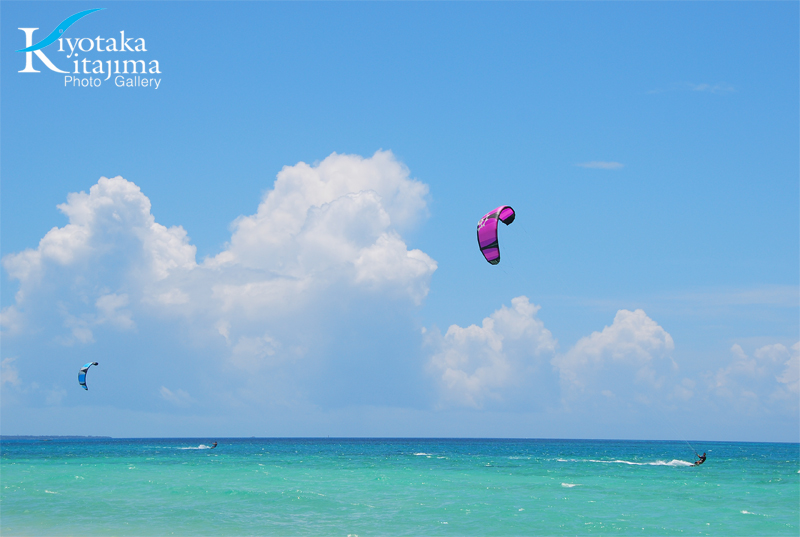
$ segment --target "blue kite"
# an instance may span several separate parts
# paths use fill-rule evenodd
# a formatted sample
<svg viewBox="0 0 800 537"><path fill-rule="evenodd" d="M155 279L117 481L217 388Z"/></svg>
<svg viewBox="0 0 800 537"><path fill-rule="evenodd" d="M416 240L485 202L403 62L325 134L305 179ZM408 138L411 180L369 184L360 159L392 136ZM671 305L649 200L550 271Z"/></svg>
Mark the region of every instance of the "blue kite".
<svg viewBox="0 0 800 537"><path fill-rule="evenodd" d="M92 365L97 366L99 365L98 362L89 362L79 369L78 380L80 385L86 390L88 390L86 383L86 377L88 370Z"/></svg>

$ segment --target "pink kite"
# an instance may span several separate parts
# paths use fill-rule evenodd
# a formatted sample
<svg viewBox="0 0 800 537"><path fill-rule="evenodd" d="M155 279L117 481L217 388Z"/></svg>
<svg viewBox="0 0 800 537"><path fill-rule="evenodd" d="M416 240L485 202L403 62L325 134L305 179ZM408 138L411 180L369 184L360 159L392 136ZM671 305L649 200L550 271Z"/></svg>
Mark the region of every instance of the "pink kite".
<svg viewBox="0 0 800 537"><path fill-rule="evenodd" d="M477 236L480 249L486 259L490 264L495 265L499 263L500 259L500 255L498 239L498 220L507 225L511 224L515 218L515 211L509 206L501 206L486 214L479 222L477 229Z"/></svg>

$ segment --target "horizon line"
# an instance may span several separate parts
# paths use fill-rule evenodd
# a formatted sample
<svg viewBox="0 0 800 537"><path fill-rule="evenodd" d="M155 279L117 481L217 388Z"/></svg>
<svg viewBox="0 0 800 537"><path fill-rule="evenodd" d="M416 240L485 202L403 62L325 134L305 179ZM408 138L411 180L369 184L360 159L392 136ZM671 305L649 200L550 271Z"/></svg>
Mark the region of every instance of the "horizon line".
<svg viewBox="0 0 800 537"><path fill-rule="evenodd" d="M280 437L236 436L232 437L194 436L166 437L119 437L92 435L8 435L0 434L0 440L14 440L58 439L69 440L89 439L98 440L206 440L213 438L220 440L407 440L453 440L457 441L470 440L493 441L566 441L583 442L587 441L600 442L671 442L682 443L686 442L707 443L736 443L759 444L800 444L800 440L796 441L750 441L737 440L655 439L592 438L510 437L405 437L333 436L298 436Z"/></svg>

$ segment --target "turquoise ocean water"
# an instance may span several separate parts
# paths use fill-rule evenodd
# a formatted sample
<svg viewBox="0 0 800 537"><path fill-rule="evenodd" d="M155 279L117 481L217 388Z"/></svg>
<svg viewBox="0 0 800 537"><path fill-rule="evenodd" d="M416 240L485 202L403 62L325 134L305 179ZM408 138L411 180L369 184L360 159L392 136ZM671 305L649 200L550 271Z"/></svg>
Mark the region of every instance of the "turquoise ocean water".
<svg viewBox="0 0 800 537"><path fill-rule="evenodd" d="M698 451L708 451L708 461L700 467L689 466L695 455L687 442L445 439L221 439L216 449L208 449L212 439L116 439L112 440L4 440L0 445L0 531L4 536L113 535L359 535L670 535L771 536L800 534L800 450L799 444L691 442Z"/></svg>

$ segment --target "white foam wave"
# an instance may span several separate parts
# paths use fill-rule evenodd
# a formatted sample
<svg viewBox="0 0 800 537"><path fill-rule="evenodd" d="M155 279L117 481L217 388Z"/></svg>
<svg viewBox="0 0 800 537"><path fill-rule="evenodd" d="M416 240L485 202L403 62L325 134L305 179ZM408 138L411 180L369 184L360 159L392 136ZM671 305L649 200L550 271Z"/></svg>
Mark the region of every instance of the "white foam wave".
<svg viewBox="0 0 800 537"><path fill-rule="evenodd" d="M623 464L639 466L659 466L682 467L689 467L695 465L691 462L682 460L674 459L670 461L659 460L651 462L638 462L623 460L598 460L590 459L586 460L576 459L567 459L557 458L557 462L587 462L607 464Z"/></svg>
<svg viewBox="0 0 800 537"><path fill-rule="evenodd" d="M666 463L663 463L663 465L669 466L682 467L688 467L695 466L695 464L689 461L679 460L674 459ZM649 463L655 465L662 465L663 461L658 461L655 463Z"/></svg>
<svg viewBox="0 0 800 537"><path fill-rule="evenodd" d="M637 462L622 460L613 460L609 461L597 460L591 460L588 462L605 463L612 463L633 465L642 466L669 466L673 467L686 466L694 466L694 464L688 461L674 459L670 461L659 460L652 462Z"/></svg>
<svg viewBox="0 0 800 537"><path fill-rule="evenodd" d="M185 450L194 450L211 449L211 446L207 446L207 445L202 444L196 447L179 447L176 449Z"/></svg>
<svg viewBox="0 0 800 537"><path fill-rule="evenodd" d="M421 452L419 453L414 453L415 456L425 456L430 457L431 455L427 453Z"/></svg>
<svg viewBox="0 0 800 537"><path fill-rule="evenodd" d="M571 488L579 485L580 484L565 483L561 483L561 486L567 488Z"/></svg>

